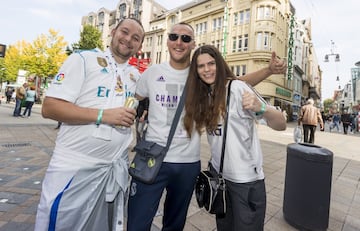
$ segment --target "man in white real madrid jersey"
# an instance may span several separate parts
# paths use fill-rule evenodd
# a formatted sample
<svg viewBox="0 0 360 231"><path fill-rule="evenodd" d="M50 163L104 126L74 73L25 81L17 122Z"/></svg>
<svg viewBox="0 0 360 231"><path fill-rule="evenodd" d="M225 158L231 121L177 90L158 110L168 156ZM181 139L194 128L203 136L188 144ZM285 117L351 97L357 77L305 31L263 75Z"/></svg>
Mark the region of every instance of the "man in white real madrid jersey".
<svg viewBox="0 0 360 231"><path fill-rule="evenodd" d="M130 127L134 122L136 110L124 107L125 99L134 96L136 83L140 75L137 69L128 64L128 59L140 50L143 42L145 32L140 22L136 19L128 18L121 21L111 32L112 38L110 48L103 52L96 50L74 53L67 59L59 71L46 95L42 109L43 117L63 122L56 141L55 148L44 179L41 196L36 219L35 230L123 230L124 193L126 192L128 180L128 147L132 140L132 133Z"/></svg>

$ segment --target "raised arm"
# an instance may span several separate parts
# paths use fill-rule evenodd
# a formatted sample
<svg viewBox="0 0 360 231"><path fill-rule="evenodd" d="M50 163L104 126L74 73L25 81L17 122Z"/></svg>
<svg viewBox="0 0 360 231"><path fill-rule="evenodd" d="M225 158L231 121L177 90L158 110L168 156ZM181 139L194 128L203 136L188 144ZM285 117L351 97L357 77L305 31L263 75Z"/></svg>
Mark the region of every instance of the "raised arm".
<svg viewBox="0 0 360 231"><path fill-rule="evenodd" d="M268 67L266 67L254 72L244 75L237 78L246 82L252 86L256 86L259 83L273 74L284 74L286 73L287 65L284 59L282 59L278 58L275 52L272 52L271 60L270 61Z"/></svg>

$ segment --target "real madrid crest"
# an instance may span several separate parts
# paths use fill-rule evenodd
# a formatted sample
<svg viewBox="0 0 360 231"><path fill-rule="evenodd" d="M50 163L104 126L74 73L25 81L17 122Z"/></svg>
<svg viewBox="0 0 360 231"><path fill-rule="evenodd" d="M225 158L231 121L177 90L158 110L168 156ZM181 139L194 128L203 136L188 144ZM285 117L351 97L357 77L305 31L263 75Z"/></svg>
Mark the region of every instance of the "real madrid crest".
<svg viewBox="0 0 360 231"><path fill-rule="evenodd" d="M97 61L99 65L103 67L107 67L108 65L106 59L101 57L97 57Z"/></svg>
<svg viewBox="0 0 360 231"><path fill-rule="evenodd" d="M108 72L106 68L108 65L106 59L101 57L97 57L97 61L100 66L104 68L100 71L104 72Z"/></svg>

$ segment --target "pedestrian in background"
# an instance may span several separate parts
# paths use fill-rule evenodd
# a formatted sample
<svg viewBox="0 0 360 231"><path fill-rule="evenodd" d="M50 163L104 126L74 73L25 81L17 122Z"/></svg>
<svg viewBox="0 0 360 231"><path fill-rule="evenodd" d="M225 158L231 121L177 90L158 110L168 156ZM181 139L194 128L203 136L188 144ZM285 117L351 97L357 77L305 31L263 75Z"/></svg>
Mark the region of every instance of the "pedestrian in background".
<svg viewBox="0 0 360 231"><path fill-rule="evenodd" d="M183 230L189 205L193 194L196 178L200 172L200 137L197 131L194 131L190 138L184 128L182 115L174 135L172 143L166 155L159 172L153 184L145 184L135 179L131 182L128 206L128 214L127 231L146 231L151 229L153 219L158 209L159 203L165 189L166 191L163 213L162 230ZM153 141L161 145L165 146L175 112L189 73L191 51L195 48L194 33L192 26L186 23L179 23L172 26L168 35L167 44L170 60L160 64L154 64L145 71L137 85L136 94L139 100L149 97L149 117L147 130L145 136L146 140ZM254 85L273 74L285 73L287 64L282 60L278 60L274 51L268 66L247 75L239 77Z"/></svg>
<svg viewBox="0 0 360 231"><path fill-rule="evenodd" d="M319 109L314 106L314 100L311 98L309 98L304 106L301 107L300 114L298 120L298 125L302 124L303 125L304 141L306 143L314 143L316 127L319 122L321 131L324 127L324 125L321 114Z"/></svg>
<svg viewBox="0 0 360 231"><path fill-rule="evenodd" d="M22 117L25 117L26 115L26 113L28 113L27 117L30 118L31 114L31 111L35 101L36 101L36 95L35 86L30 86L30 89L26 91L25 102L25 109L22 115Z"/></svg>
<svg viewBox="0 0 360 231"><path fill-rule="evenodd" d="M346 134L348 133L349 126L351 125L352 121L351 115L349 114L347 110L344 110L342 114L341 115L341 120L343 127L343 133Z"/></svg>
<svg viewBox="0 0 360 231"><path fill-rule="evenodd" d="M332 117L332 123L330 125L330 132L336 127L338 133L340 130L339 126L340 122L340 115L339 113L335 113Z"/></svg>
<svg viewBox="0 0 360 231"><path fill-rule="evenodd" d="M24 99L26 95L26 92L28 87L28 83L24 83L23 85L19 87L15 90L16 94L15 102L15 106L13 114L14 117L19 117L21 114L21 110L22 102Z"/></svg>
<svg viewBox="0 0 360 231"><path fill-rule="evenodd" d="M38 208L35 227L35 231L52 230L61 230L112 231L123 230L124 218L124 207L129 177L128 172L129 162L128 151L133 138L131 126L134 122L136 110L132 108L124 107L125 102L128 97L135 96L136 83L140 76L139 70L128 64L128 59L137 53L141 48L145 33L140 21L133 18L127 18L120 21L111 32L112 37L110 47L103 52L97 49L89 51L80 51L69 56L60 69L47 93L43 103L42 112L43 117L62 122L56 141L55 149L50 161L42 186L40 201Z"/></svg>
<svg viewBox="0 0 360 231"><path fill-rule="evenodd" d="M7 87L5 94L6 96L6 102L7 104L10 103L12 95L14 91L14 88L10 87Z"/></svg>
<svg viewBox="0 0 360 231"><path fill-rule="evenodd" d="M251 88L244 81L237 81L218 49L211 45L205 45L198 48L194 53L191 63L187 86L187 96L185 104L186 113L184 119L185 128L190 137L194 131L201 134L205 128L211 151L210 169L218 173L220 167L224 129L224 122L226 114L226 95L230 95L226 145L224 157L223 174L226 184L226 216L216 216L217 231L263 230L266 206L266 194L262 162L263 157L256 127L257 120L263 119L269 127L278 131L286 129L286 119L282 111L266 104L263 99L258 98ZM231 89L227 93L228 85L232 80Z"/></svg>

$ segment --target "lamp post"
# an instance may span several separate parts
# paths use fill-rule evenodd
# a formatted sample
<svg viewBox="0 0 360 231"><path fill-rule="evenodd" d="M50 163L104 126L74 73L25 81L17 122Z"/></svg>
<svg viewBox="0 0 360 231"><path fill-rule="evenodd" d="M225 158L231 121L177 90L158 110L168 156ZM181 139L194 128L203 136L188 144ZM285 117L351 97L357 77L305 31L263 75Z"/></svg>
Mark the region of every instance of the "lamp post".
<svg viewBox="0 0 360 231"><path fill-rule="evenodd" d="M1 71L0 75L1 73L0 84L0 93L2 90L3 84L3 80L4 70L5 72L6 68L1 68L1 70L0 68Z"/></svg>

